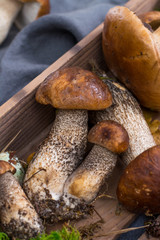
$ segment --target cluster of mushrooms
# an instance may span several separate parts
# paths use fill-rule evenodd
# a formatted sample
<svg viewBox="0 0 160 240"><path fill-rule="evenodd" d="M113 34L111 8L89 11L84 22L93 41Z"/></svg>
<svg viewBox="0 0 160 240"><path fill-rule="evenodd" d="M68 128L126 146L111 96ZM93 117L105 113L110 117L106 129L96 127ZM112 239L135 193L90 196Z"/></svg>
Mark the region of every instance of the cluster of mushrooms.
<svg viewBox="0 0 160 240"><path fill-rule="evenodd" d="M124 170L117 187L117 199L122 204L130 211L139 213L141 212L155 214L160 213L159 175L160 171L160 146L157 146L151 134L148 126L143 116L142 111L135 97L122 85L115 79L109 79L105 73L103 73L103 81L93 72L77 67L71 67L58 70L50 74L39 87L36 93L36 101L41 104L51 104L56 110L56 116L50 132L46 139L41 143L36 153L28 167L21 187L19 183L14 176L16 170L12 165L5 161L0 162L0 210L0 220L3 230L10 236L21 239L28 239L44 231L43 220L50 223L54 223L61 220L76 219L92 212L92 202L97 196L102 185L107 182L108 178L112 173L117 161L121 161L124 166ZM139 30L144 33L149 34L142 22L138 17L125 7L115 7L109 11L106 17L103 33L103 50L106 62L114 74L124 83L128 86L130 81L126 71L121 66L133 58L130 54L128 58L122 56L121 64L117 63L117 46L116 39L119 33L121 38L127 31L125 25L129 18L138 22ZM119 24L123 24L123 15L124 17L124 30L120 35L119 31ZM87 152L87 144L89 141L92 145L91 149ZM88 126L88 121L92 122L92 127ZM136 54L135 61L141 57ZM112 28L114 32L110 36ZM121 80L122 71L124 74ZM124 48L119 48L123 52Z"/></svg>

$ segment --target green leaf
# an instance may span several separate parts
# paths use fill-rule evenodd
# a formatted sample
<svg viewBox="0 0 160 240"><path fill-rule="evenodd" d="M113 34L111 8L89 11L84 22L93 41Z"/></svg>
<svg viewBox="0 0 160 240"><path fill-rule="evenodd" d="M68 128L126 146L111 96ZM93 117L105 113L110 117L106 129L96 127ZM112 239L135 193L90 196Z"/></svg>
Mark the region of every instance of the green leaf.
<svg viewBox="0 0 160 240"><path fill-rule="evenodd" d="M2 232L0 232L0 240L9 240L9 237L7 236L8 235Z"/></svg>

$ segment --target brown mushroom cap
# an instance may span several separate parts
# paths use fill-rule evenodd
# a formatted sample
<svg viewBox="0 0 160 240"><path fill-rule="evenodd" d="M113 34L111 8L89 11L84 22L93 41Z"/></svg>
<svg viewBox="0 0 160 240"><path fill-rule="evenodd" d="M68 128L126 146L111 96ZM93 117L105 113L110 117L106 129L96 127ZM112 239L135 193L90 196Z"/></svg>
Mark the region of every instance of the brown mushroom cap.
<svg viewBox="0 0 160 240"><path fill-rule="evenodd" d="M41 5L40 6L37 17L38 18L44 15L49 13L50 11L50 4L49 0L18 0L23 3L32 2L37 2Z"/></svg>
<svg viewBox="0 0 160 240"><path fill-rule="evenodd" d="M121 153L127 150L127 149L129 145L129 137L127 132L124 127L120 124L114 121L108 120L104 121L102 121L98 123L92 128L90 130L88 136L88 141L95 144L99 145L106 148L111 151L115 153Z"/></svg>
<svg viewBox="0 0 160 240"><path fill-rule="evenodd" d="M0 175L1 175L7 172L12 172L10 173L15 174L16 172L16 168L12 166L12 165L5 161L1 160L0 161Z"/></svg>
<svg viewBox="0 0 160 240"><path fill-rule="evenodd" d="M104 109L110 106L112 102L112 97L110 92L106 84L101 81L95 74L87 70L84 70L78 67L73 67L71 68L67 68L51 73L40 86L37 91L36 95L36 99L39 103L44 104L51 104L53 107L63 109L76 109L97 110Z"/></svg>
<svg viewBox="0 0 160 240"><path fill-rule="evenodd" d="M149 11L151 12L147 12L142 14L138 16L141 20L141 21L146 23L150 25L154 31L155 30L160 26L160 11Z"/></svg>
<svg viewBox="0 0 160 240"><path fill-rule="evenodd" d="M132 91L142 105L151 109L160 110L160 65L159 34L154 32L150 32L144 25L140 19L131 11L125 7L121 7L117 6L109 10L109 11L105 18L104 25L102 41L103 51L106 63L112 72L120 81L124 83L126 87Z"/></svg>
<svg viewBox="0 0 160 240"><path fill-rule="evenodd" d="M117 196L120 203L127 209L132 212L139 213L144 212L142 213L160 214L160 146L155 146L145 151L136 158L127 166L122 175L118 184L117 191Z"/></svg>

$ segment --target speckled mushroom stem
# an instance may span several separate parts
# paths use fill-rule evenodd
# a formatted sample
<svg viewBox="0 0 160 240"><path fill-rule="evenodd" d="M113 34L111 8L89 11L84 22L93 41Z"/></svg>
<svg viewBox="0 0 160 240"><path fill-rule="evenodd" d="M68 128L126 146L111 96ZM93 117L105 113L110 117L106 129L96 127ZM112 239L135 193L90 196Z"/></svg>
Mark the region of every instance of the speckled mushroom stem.
<svg viewBox="0 0 160 240"><path fill-rule="evenodd" d="M122 160L125 166L127 165L140 154L144 151L156 145L156 144L145 120L141 109L137 101L127 89L120 84L115 80L108 79L107 75L104 81L108 86L112 94L113 100L113 105L108 108L104 110L97 111L92 113L92 120L94 119L95 123L104 120L114 120L123 125L123 126L127 131L129 136L130 142L128 150L122 154Z"/></svg>
<svg viewBox="0 0 160 240"><path fill-rule="evenodd" d="M2 230L7 233L10 237L14 237L17 239L21 239L26 240L36 236L40 233L42 233L44 229L42 223L42 222L35 210L27 198L24 192L18 182L15 178L12 173L8 172L5 173L1 175L0 176L0 219Z"/></svg>
<svg viewBox="0 0 160 240"><path fill-rule="evenodd" d="M90 204L96 197L99 192L100 188L103 184L105 179L109 177L112 172L114 167L115 167L117 160L117 154L112 152L101 146L95 144L85 159L82 163L73 173L67 180L64 187L64 200L66 204L66 208L70 208L69 214L77 218L80 214L82 215L86 214L87 210L87 204ZM78 209L77 210L78 206L86 204L86 208L82 208ZM70 213L73 212L72 214Z"/></svg>
<svg viewBox="0 0 160 240"><path fill-rule="evenodd" d="M64 184L69 175L74 171L77 166L83 159L86 148L87 141L88 123L88 114L87 110L57 110L56 118L54 122L51 130L48 137L45 140L40 146L38 152L29 166L24 180L24 188L27 195L35 207L40 216L46 219L51 222L58 220L56 214L56 210L59 206L59 200L63 193ZM41 169L45 169L41 171Z"/></svg>
<svg viewBox="0 0 160 240"><path fill-rule="evenodd" d="M91 128L88 134L88 141L95 144L87 156L77 169L70 175L65 184L64 189L64 193L62 203L63 203L59 213L62 219L65 220L68 218L77 218L83 215L91 213L94 207L91 204L98 194L100 189L104 182L111 174L116 164L117 160L117 155L125 151L128 147L129 143L129 139L128 134L124 128L119 123L112 121L102 121L97 124Z"/></svg>

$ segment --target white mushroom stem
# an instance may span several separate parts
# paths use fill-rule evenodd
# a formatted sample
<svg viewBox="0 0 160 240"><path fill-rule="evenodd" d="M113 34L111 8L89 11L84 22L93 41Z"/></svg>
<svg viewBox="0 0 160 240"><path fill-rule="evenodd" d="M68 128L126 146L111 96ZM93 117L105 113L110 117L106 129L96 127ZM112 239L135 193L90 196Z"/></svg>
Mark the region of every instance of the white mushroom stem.
<svg viewBox="0 0 160 240"><path fill-rule="evenodd" d="M129 136L130 142L128 150L122 154L122 160L125 166L127 165L140 154L144 151L151 147L155 146L156 144L145 120L141 109L137 101L127 89L125 88L115 80L107 79L108 77L105 75L103 76L107 78L103 81L108 85L113 97L113 102L112 106L104 110L95 112L92 113L92 119L97 122L104 120L112 120L116 121L122 125L127 131Z"/></svg>
<svg viewBox="0 0 160 240"><path fill-rule="evenodd" d="M4 41L14 21L22 6L22 5L23 4L16 0L0 0L0 44Z"/></svg>
<svg viewBox="0 0 160 240"><path fill-rule="evenodd" d="M71 174L82 160L84 156L86 148L87 141L88 121L88 114L87 110L58 110L53 126L48 136L42 144L33 160L30 164L27 171L24 181L24 188L27 195L41 216L50 220L50 221L55 220L55 210L56 206L52 203L52 210L48 205L49 200L54 201L55 204L58 205L58 201L63 194L63 190L64 184L69 175Z"/></svg>
<svg viewBox="0 0 160 240"><path fill-rule="evenodd" d="M72 197L76 197L80 199L78 200L83 200L87 203L89 203L93 201L97 195L105 179L107 179L111 174L116 164L117 160L117 154L113 153L105 148L98 145L94 145L88 155L78 168L77 168L67 180L65 184L64 191L64 195L71 198ZM69 203L71 208L73 208L73 201Z"/></svg>
<svg viewBox="0 0 160 240"><path fill-rule="evenodd" d="M40 7L40 3L36 1L32 2L28 2L24 3L23 8L22 6L22 10L16 19L15 22L18 28L21 29L32 22L37 18Z"/></svg>
<svg viewBox="0 0 160 240"><path fill-rule="evenodd" d="M42 223L42 222L35 210L27 198L24 192L18 182L15 178L10 172L6 172L0 176L0 219L2 230L7 233L10 237L13 237L17 239L21 239L26 240L36 236L40 233L42 233L44 229Z"/></svg>

